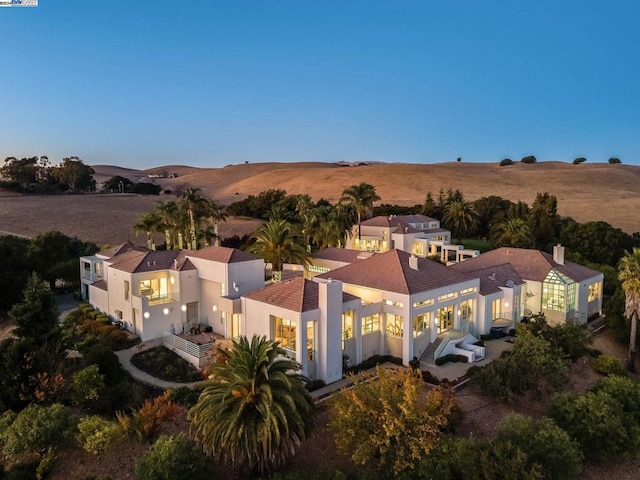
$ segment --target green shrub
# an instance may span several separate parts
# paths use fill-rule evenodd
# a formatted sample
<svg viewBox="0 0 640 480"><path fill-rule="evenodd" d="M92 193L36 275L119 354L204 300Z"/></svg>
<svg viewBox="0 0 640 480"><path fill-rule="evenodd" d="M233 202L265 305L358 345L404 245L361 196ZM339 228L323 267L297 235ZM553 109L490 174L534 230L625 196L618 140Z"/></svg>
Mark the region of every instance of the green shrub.
<svg viewBox="0 0 640 480"><path fill-rule="evenodd" d="M521 159L522 164L523 163L530 164L536 163L537 160L535 156L531 155L530 156L526 156Z"/></svg>
<svg viewBox="0 0 640 480"><path fill-rule="evenodd" d="M584 157L579 157L573 160L573 164L575 165L586 162L587 159Z"/></svg>
<svg viewBox="0 0 640 480"><path fill-rule="evenodd" d="M136 480L195 480L211 478L211 474L207 472L207 466L204 458L199 449L183 434L173 436L162 436L151 446L149 450L136 464Z"/></svg>
<svg viewBox="0 0 640 480"><path fill-rule="evenodd" d="M443 438L429 454L423 457L413 474L404 477L404 479L455 480L465 479L484 480L542 480L542 469L538 463L530 461L525 448L509 442L500 440L457 439L450 437Z"/></svg>
<svg viewBox="0 0 640 480"><path fill-rule="evenodd" d="M35 404L31 404L17 414L10 412L6 412L0 421L0 445L4 454L11 458L25 454L42 454L51 448L61 446L71 439L74 426L74 422L69 409L61 404L56 404L49 406L43 406Z"/></svg>
<svg viewBox="0 0 640 480"><path fill-rule="evenodd" d="M79 405L83 404L87 402L97 400L105 388L105 376L100 374L98 365L92 364L77 372L73 377L71 388L71 397L74 404Z"/></svg>
<svg viewBox="0 0 640 480"><path fill-rule="evenodd" d="M501 166L505 166L512 165L513 163L512 159L506 158L502 160L501 160L499 164Z"/></svg>
<svg viewBox="0 0 640 480"><path fill-rule="evenodd" d="M582 470L582 463L583 457L578 443L570 437L568 433L555 424L550 418L546 417L536 419L516 414L512 414L505 417L499 425L496 440L499 442L510 443L526 452L529 466L537 464L541 467L543 478L558 480L570 480L576 478Z"/></svg>
<svg viewBox="0 0 640 480"><path fill-rule="evenodd" d="M479 385L482 391L489 395L501 398L506 401L512 401L515 397L530 394L538 396L545 396L560 388L566 383L569 372L568 363L562 351L545 339L535 334L523 325L518 325L517 339L512 350L503 352L502 356L485 367L468 371L473 382Z"/></svg>
<svg viewBox="0 0 640 480"><path fill-rule="evenodd" d="M599 462L618 460L620 456L626 456L636 453L640 444L640 430L636 422L627 422L629 417L622 410L621 404L610 395L603 391L590 391L579 395L565 394L558 394L554 399L549 409L549 416L572 437L580 444L584 457L590 461Z"/></svg>
<svg viewBox="0 0 640 480"><path fill-rule="evenodd" d="M100 345L95 345L81 350L86 364L90 365L94 364L98 366L100 372L105 378L105 382L107 386L117 383L127 376L126 372L122 367L116 355L107 347Z"/></svg>
<svg viewBox="0 0 640 480"><path fill-rule="evenodd" d="M624 366L622 362L614 357L606 354L601 354L595 361L594 365L594 369L597 373L608 376L626 376L628 373Z"/></svg>
<svg viewBox="0 0 640 480"><path fill-rule="evenodd" d="M386 362L389 362L401 366L402 364L402 359L389 355L375 355L371 357L356 365L350 367L343 372L346 374L353 374L376 367L376 366Z"/></svg>
<svg viewBox="0 0 640 480"><path fill-rule="evenodd" d="M196 404L200 395L200 391L197 391L188 387L180 387L169 390L169 400L174 403L181 405L187 408L190 408Z"/></svg>
<svg viewBox="0 0 640 480"><path fill-rule="evenodd" d="M88 416L81 419L78 425L79 434L76 437L77 441L84 450L95 455L106 451L109 446L122 437L124 433L121 427L118 423L104 419L99 416Z"/></svg>
<svg viewBox="0 0 640 480"><path fill-rule="evenodd" d="M438 358L434 361L437 366L440 366L444 364L449 362L458 363L467 363L468 359L466 356L462 355L453 354L449 354Z"/></svg>
<svg viewBox="0 0 640 480"><path fill-rule="evenodd" d="M624 424L640 426L640 384L628 378L620 376L609 376L601 379L592 386L590 391L597 392L604 392L618 402L620 406L620 411L627 417Z"/></svg>
<svg viewBox="0 0 640 480"><path fill-rule="evenodd" d="M622 163L620 159L616 157L610 157L608 161L609 164L618 164Z"/></svg>

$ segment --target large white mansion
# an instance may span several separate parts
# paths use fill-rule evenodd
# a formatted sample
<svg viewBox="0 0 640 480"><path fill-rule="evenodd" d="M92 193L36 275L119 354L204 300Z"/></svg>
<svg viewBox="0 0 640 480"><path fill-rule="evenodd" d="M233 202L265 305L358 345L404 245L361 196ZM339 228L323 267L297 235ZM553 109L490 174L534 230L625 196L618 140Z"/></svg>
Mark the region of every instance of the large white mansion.
<svg viewBox="0 0 640 480"><path fill-rule="evenodd" d="M551 323L574 319L583 322L602 311L603 273L564 260L564 248L556 245L553 255L530 249L502 248L482 254L466 251L449 267L423 257L433 253L449 252L447 232L412 215L414 226L395 217L375 221L383 225L378 233L363 229L359 250L330 248L317 253L308 269L279 284L265 283L265 261L242 251L224 247L208 247L198 251L185 250L153 251L124 244L80 260L83 298L147 342L156 338L199 367L211 345L195 332L210 333L211 338L263 335L280 342L307 377L328 383L341 379L344 354L352 365L375 355L394 355L406 364L415 357L431 360L452 352L474 361L484 356L484 348L473 345L480 336L495 330L509 331L525 314L543 312ZM455 247L456 255L465 249ZM423 237L432 234L441 238Z"/></svg>

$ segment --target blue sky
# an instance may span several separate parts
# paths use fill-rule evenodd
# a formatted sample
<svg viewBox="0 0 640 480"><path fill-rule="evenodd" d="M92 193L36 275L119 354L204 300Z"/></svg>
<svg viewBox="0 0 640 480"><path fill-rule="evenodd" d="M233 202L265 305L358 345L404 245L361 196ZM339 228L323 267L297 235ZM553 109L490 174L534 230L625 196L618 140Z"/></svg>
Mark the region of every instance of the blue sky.
<svg viewBox="0 0 640 480"><path fill-rule="evenodd" d="M612 155L627 163L640 164L640 27L640 1L453 1L266 1L169 1L41 0L38 8L0 8L0 68L3 76L0 91L0 157L46 155L55 161L74 154L91 164L110 163L139 169L171 163L213 167L242 162L372 160L391 162L432 163L448 161L491 162L533 154L540 160L570 161L584 155L591 162L605 162Z"/></svg>

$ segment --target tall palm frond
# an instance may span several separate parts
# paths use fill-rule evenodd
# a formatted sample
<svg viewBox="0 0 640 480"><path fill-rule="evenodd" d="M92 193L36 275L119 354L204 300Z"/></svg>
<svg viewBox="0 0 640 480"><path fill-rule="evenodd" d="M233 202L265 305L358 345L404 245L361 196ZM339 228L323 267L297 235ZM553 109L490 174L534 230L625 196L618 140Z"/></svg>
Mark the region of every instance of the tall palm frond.
<svg viewBox="0 0 640 480"><path fill-rule="evenodd" d="M214 364L208 381L203 382L204 388L197 403L189 412L192 433L205 452L219 460L264 473L282 464L309 435L311 427L312 400L305 388L306 378L297 373L299 366L285 356L285 350L276 342L269 341L264 337L254 336L250 342L244 337L234 341L230 350L220 350L224 362Z"/></svg>

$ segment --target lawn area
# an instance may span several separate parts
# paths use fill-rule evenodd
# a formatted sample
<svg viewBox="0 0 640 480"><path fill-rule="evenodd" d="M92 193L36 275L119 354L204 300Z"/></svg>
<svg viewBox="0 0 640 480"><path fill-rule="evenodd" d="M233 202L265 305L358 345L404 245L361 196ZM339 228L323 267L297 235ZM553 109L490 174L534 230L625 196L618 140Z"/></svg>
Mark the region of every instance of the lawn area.
<svg viewBox="0 0 640 480"><path fill-rule="evenodd" d="M200 371L173 352L163 347L157 347L135 354L131 360L134 366L143 371L153 376L161 379L167 381L184 383L198 381L202 379Z"/></svg>
<svg viewBox="0 0 640 480"><path fill-rule="evenodd" d="M463 239L462 243L466 249L478 250L482 253L484 253L492 249L491 248L489 242L485 240L481 239Z"/></svg>

